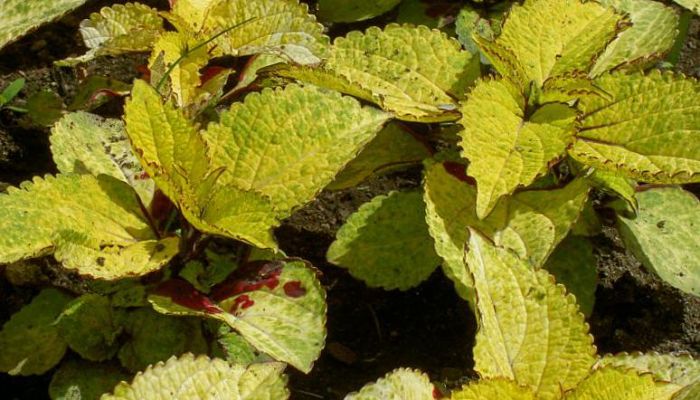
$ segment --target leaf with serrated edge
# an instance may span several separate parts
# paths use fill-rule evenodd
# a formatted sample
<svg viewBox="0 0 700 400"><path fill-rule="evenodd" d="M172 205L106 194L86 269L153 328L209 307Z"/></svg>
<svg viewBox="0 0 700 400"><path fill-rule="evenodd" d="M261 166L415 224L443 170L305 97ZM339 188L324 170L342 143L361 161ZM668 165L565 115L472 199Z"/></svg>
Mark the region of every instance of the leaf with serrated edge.
<svg viewBox="0 0 700 400"><path fill-rule="evenodd" d="M287 377L283 374L284 364L274 362L255 364L246 367L239 365L232 365L222 359L214 359L201 355L196 357L190 353L177 358L172 356L167 362L153 365L136 375L131 384L122 382L115 387L113 393L103 395L100 400L203 400L226 399L232 400L263 399L286 399L289 395L286 385Z"/></svg>
<svg viewBox="0 0 700 400"><path fill-rule="evenodd" d="M602 0L601 4L611 7L621 13L629 16L632 26L619 34L605 49L597 59L589 74L594 77L626 64L635 64L633 68L638 69L640 63L647 65L660 58L673 47L678 31L679 18L675 10L658 2L647 0Z"/></svg>
<svg viewBox="0 0 700 400"><path fill-rule="evenodd" d="M78 57L65 59L57 62L58 65L69 66L88 61L96 57L104 55L117 55L132 52L143 52L149 50L158 36L164 32L163 21L157 10L140 3L129 3L125 4L116 4L110 7L103 7L99 13L91 13L90 18L82 21L80 25L80 30L85 46L89 49L87 53Z"/></svg>
<svg viewBox="0 0 700 400"><path fill-rule="evenodd" d="M613 171L594 169L585 176L593 186L604 191L614 194L622 198L636 210L638 207L635 190L637 184L632 180Z"/></svg>
<svg viewBox="0 0 700 400"><path fill-rule="evenodd" d="M183 115L182 111L162 102L158 93L144 81L136 80L131 98L127 103L125 109L126 128L133 147L144 168L164 193L179 206L187 220L201 231L239 239L260 247L276 248L270 229L278 224L278 215L268 198L257 192L241 189L221 179L223 163L213 167L207 154L207 145L194 124Z"/></svg>
<svg viewBox="0 0 700 400"><path fill-rule="evenodd" d="M52 400L88 400L99 399L101 395L113 389L115 385L122 381L128 380L131 376L118 366L111 363L100 363L74 359L70 359L63 362L53 375L48 390L50 396Z"/></svg>
<svg viewBox="0 0 700 400"><path fill-rule="evenodd" d="M633 368L641 372L651 373L656 380L664 381L682 387L700 387L700 362L694 359L689 355L675 355L652 353L634 353L632 354L622 353L614 355L607 355L598 360L594 368L602 368L609 366L619 368Z"/></svg>
<svg viewBox="0 0 700 400"><path fill-rule="evenodd" d="M326 256L330 262L347 269L352 276L363 281L370 287L381 287L387 290L395 289L406 290L419 284L430 276L439 263L425 220L425 206L419 192L392 192L387 195L380 195L360 207L358 211L351 215L337 233L335 241L330 245Z"/></svg>
<svg viewBox="0 0 700 400"><path fill-rule="evenodd" d="M233 275L230 279L214 288L210 298L198 292L186 281L174 280L161 286L149 298L155 309L164 314L199 316L221 320L236 330L257 349L306 373L310 371L313 363L318 357L324 345L326 332L325 327L326 316L325 293L318 280L313 269L301 261L271 261L251 263Z"/></svg>
<svg viewBox="0 0 700 400"><path fill-rule="evenodd" d="M0 15L2 15L2 25L0 25L0 48L15 40L41 25L61 16L69 11L78 7L86 2L86 0L65 0L47 1L29 2L25 0L5 0L0 2Z"/></svg>
<svg viewBox="0 0 700 400"><path fill-rule="evenodd" d="M75 112L66 115L55 124L51 131L50 141L53 159L61 173L87 173L96 176L100 174L106 174L123 181L130 183L140 196L143 204L149 204L153 195L154 185L151 179L141 177L143 170L131 150L122 121L114 119L106 119L96 115L84 112Z"/></svg>
<svg viewBox="0 0 700 400"><path fill-rule="evenodd" d="M575 71L587 71L596 57L617 34L622 17L611 10L593 2L582 3L578 0L528 0L522 5L514 5L507 17L499 37L493 43L476 37L473 38L503 76L514 76L514 81L523 91L532 80L540 87L549 77ZM509 63L515 62L519 65L520 73L516 74L508 70L507 63L500 62L504 54L513 54Z"/></svg>
<svg viewBox="0 0 700 400"><path fill-rule="evenodd" d="M28 375L43 374L55 366L62 359L67 347L65 341L60 337L58 329L54 323L66 304L70 301L71 297L55 289L45 289L34 298L31 303L25 306L5 323L0 331L0 371L12 375Z"/></svg>
<svg viewBox="0 0 700 400"><path fill-rule="evenodd" d="M614 368L609 366L594 371L572 391L564 395L563 400L670 400L679 387L675 385L655 381L651 374L641 374L635 370Z"/></svg>
<svg viewBox="0 0 700 400"><path fill-rule="evenodd" d="M374 400L378 399L387 400L430 400L434 399L434 387L427 375L417 370L403 368L399 368L387 374L373 383L367 384L358 392L354 392L347 395L344 400Z"/></svg>
<svg viewBox="0 0 700 400"><path fill-rule="evenodd" d="M635 180L663 183L687 183L700 181L700 131L700 105L696 102L700 92L700 85L697 81L668 73L653 71L647 75L615 73L602 76L596 80L596 85L613 96L612 100L597 98L582 99L578 107L582 113L575 142L569 153L580 162L602 170L615 171Z"/></svg>
<svg viewBox="0 0 700 400"><path fill-rule="evenodd" d="M10 188L7 194L0 195L0 228L4 233L0 238L0 262L4 263L49 254L55 250L57 260L64 262L64 267L76 269L78 273L104 279L114 279L145 274L161 268L178 252L178 239L174 237L157 239L144 216L136 194L128 184L106 175L97 176L67 174L43 179L36 177L33 182L26 182L19 188Z"/></svg>
<svg viewBox="0 0 700 400"><path fill-rule="evenodd" d="M435 242L435 250L444 260L443 268L446 273L455 283L458 292L465 300L473 298L473 284L463 262L464 244L468 238L468 228L470 227L495 240L500 245L517 252L519 256L535 266L540 266L565 236L579 215L587 197L588 187L582 180L575 181L561 189L524 191L503 199L497 204L493 212L484 221L478 218L475 211L476 191L472 185L459 179L446 169L465 169L464 165L453 163L438 164L428 164L424 181L424 194L429 231Z"/></svg>
<svg viewBox="0 0 700 400"><path fill-rule="evenodd" d="M376 137L360 152L358 156L349 163L345 167L326 188L332 190L338 190L353 187L360 183L367 178L374 175L380 175L410 165L419 163L430 156L430 148L416 138L412 134L397 123L390 123L378 133Z"/></svg>
<svg viewBox="0 0 700 400"><path fill-rule="evenodd" d="M494 378L490 379L483 379L476 382L465 385L459 390L453 392L450 400L536 400L536 396L530 388L524 386L520 386L514 381L502 378Z"/></svg>
<svg viewBox="0 0 700 400"><path fill-rule="evenodd" d="M344 92L376 103L385 110L394 113L398 119L410 121L433 122L455 120L459 115L456 109L456 98L462 98L467 88L479 76L478 58L461 49L459 43L442 32L421 26L389 24L382 30L373 26L365 32L352 31L345 37L336 39L323 66L316 69L303 69L288 67L279 73L283 75Z"/></svg>
<svg viewBox="0 0 700 400"><path fill-rule="evenodd" d="M322 21L335 22L353 22L366 20L384 14L399 4L402 0L358 0L354 1L338 0L319 0L318 5L318 13L319 17Z"/></svg>
<svg viewBox="0 0 700 400"><path fill-rule="evenodd" d="M591 243L584 237L569 235L560 243L548 259L543 267L556 277L557 282L566 286L568 292L574 294L582 312L588 316L592 313L595 299L597 280L596 260Z"/></svg>
<svg viewBox="0 0 700 400"><path fill-rule="evenodd" d="M459 134L461 139L462 155L470 161L469 174L476 179L478 192L476 209L479 218L485 218L502 196L512 193L519 186L526 186L548 170L548 165L563 154L573 135L573 112L565 106L559 104L542 107L526 121L524 117L524 100L506 81L485 80L479 82L471 92L468 100L461 105L462 116L461 123L465 129Z"/></svg>
<svg viewBox="0 0 700 400"><path fill-rule="evenodd" d="M179 16L188 22L193 30L199 33L200 38L205 39L228 29L228 31L212 42L209 47L215 54L241 56L264 53L278 55L300 64L318 64L326 56L329 39L323 34L323 26L316 21L314 16L308 13L308 6L296 0L275 0L253 1L241 0L215 1L200 1L194 7L203 18L202 20L190 20L190 15L184 14ZM175 7L172 12L179 13L180 7ZM196 3L192 0L188 0L187 3ZM187 10L183 5L183 11Z"/></svg>
<svg viewBox="0 0 700 400"><path fill-rule="evenodd" d="M700 237L697 233L700 226L700 203L694 195L679 188L670 187L646 190L636 194L639 206L636 218L628 218L618 214L618 228L627 247L647 268L653 271L669 284L687 293L700 297Z"/></svg>
<svg viewBox="0 0 700 400"><path fill-rule="evenodd" d="M390 117L388 113L369 107L363 107L354 99L311 86L304 87L290 85L282 89L268 89L259 94L249 94L243 103L234 103L228 111L221 114L219 122L210 124L204 134L214 168L225 167L217 182L261 193L268 197L277 210L288 216L294 208L311 200L372 139Z"/></svg>
<svg viewBox="0 0 700 400"><path fill-rule="evenodd" d="M674 0L676 3L695 13L696 15L700 15L700 0Z"/></svg>
<svg viewBox="0 0 700 400"><path fill-rule="evenodd" d="M574 297L566 294L563 286L555 284L553 277L543 270L533 268L507 251L496 247L476 231L471 231L468 248L465 259L475 283L479 328L474 349L475 369L483 378L505 377L530 388L543 400L560 398L561 391L571 389L587 375L595 360L595 348L582 314L578 310Z"/></svg>

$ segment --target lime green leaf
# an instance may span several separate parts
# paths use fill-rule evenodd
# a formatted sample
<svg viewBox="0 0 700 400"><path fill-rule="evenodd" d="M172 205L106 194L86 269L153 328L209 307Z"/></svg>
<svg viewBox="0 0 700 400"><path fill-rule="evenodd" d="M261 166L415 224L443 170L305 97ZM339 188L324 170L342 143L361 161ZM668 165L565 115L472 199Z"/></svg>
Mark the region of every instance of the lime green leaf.
<svg viewBox="0 0 700 400"><path fill-rule="evenodd" d="M376 137L361 151L357 157L348 163L331 184L325 188L332 190L338 190L353 187L372 175L381 175L408 165L417 164L431 155L429 147L414 136L397 123L390 123L378 133Z"/></svg>
<svg viewBox="0 0 700 400"><path fill-rule="evenodd" d="M573 136L573 112L565 106L556 104L542 107L526 121L524 117L524 98L516 94L511 86L505 81L487 80L479 82L461 108L463 116L461 123L466 129L460 133L461 141L462 155L470 161L469 174L476 179L478 191L477 204L477 216L484 219L502 196L512 193L517 187L528 185L548 170L548 165L562 155Z"/></svg>
<svg viewBox="0 0 700 400"><path fill-rule="evenodd" d="M116 55L131 52L144 52L149 50L158 36L164 32L163 21L157 10L140 3L129 3L125 4L117 4L110 7L103 7L99 13L91 13L90 18L82 21L80 25L80 30L85 46L89 49L87 53L78 57L62 60L56 63L62 66L70 66L91 60L98 56L109 55Z"/></svg>
<svg viewBox="0 0 700 400"><path fill-rule="evenodd" d="M79 273L105 279L112 279L144 274L158 269L167 263L178 251L177 238L172 237L158 240L146 221L135 192L125 183L106 175L101 175L96 178L90 175L60 175L56 177L35 178L33 183L27 182L20 188L10 188L7 194L0 195L0 226L5 235L0 236L0 262L9 262L49 254L56 249L56 258L64 263L64 267L77 269Z"/></svg>
<svg viewBox="0 0 700 400"><path fill-rule="evenodd" d="M280 74L337 90L374 102L387 111L394 113L398 119L411 121L430 122L454 120L458 115L455 98L462 98L466 89L479 75L478 59L466 51L461 50L458 42L438 30L432 30L424 26L415 27L408 25L389 24L384 30L372 26L364 33L353 31L343 38L337 38L331 49L329 59L318 69L288 68Z"/></svg>
<svg viewBox="0 0 700 400"><path fill-rule="evenodd" d="M700 222L700 203L694 195L679 188L669 188L651 189L637 194L639 205L637 216L632 219L618 215L618 226L623 239L628 249L649 269L653 271L669 284L685 292L700 296L700 268L697 251L700 250L700 237L697 233Z"/></svg>
<svg viewBox="0 0 700 400"><path fill-rule="evenodd" d="M504 377L531 388L540 399L558 399L562 390L571 389L587 375L595 360L595 348L583 317L579 312L573 296L567 295L563 287L555 284L553 278L544 270L534 269L507 251L496 247L475 231L471 231L466 261L475 283L479 324L474 350L475 370L484 378Z"/></svg>
<svg viewBox="0 0 700 400"><path fill-rule="evenodd" d="M202 355L196 357L191 354L186 354L178 358L172 357L166 362L150 366L136 376L131 384L123 382L115 387L113 393L102 396L101 400L170 400L174 398L181 400L212 400L217 399L240 400L287 399L289 395L286 385L287 378L283 374L284 364L271 362L251 365L247 367L232 365L221 359L212 359Z"/></svg>
<svg viewBox="0 0 700 400"><path fill-rule="evenodd" d="M610 99L610 95L605 92L596 86L594 80L589 77L586 73L578 72L566 73L568 74L554 76L547 79L544 83L537 102L539 104L544 104L554 102L567 103L579 100L585 97L596 97Z"/></svg>
<svg viewBox="0 0 700 400"><path fill-rule="evenodd" d="M314 16L308 13L308 6L296 0L284 0L252 1L242 0L220 1L195 1L190 0L191 6L202 11L202 20L191 20L190 14L179 15L189 22L192 30L199 33L200 37L207 39L227 29L223 35L212 42L210 47L217 54L240 56L264 53L278 55L300 64L317 64L326 56L329 39L323 34L323 26L316 21ZM179 13L181 8L176 7L172 12Z"/></svg>
<svg viewBox="0 0 700 400"><path fill-rule="evenodd" d="M123 121L113 119L106 119L93 114L82 112L76 112L65 115L52 129L50 140L53 159L61 173L91 174L95 176L105 174L128 183L137 191L144 204L149 204L153 195L154 185L151 179L143 177L143 171L137 159L133 154L125 133Z"/></svg>
<svg viewBox="0 0 700 400"><path fill-rule="evenodd" d="M619 73L602 76L596 80L596 85L613 96L612 101L599 98L582 99L579 105L582 115L576 141L569 153L579 161L602 170L616 171L630 178L650 182L683 183L700 181L700 141L696 140L700 127L700 107L697 103L700 85L695 81L671 74L654 71L645 76L638 74L627 75Z"/></svg>
<svg viewBox="0 0 700 400"><path fill-rule="evenodd" d="M41 25L59 17L67 12L84 4L86 0L64 0L33 2L28 2L25 0L5 0L0 3L0 13L3 17L3 22L0 28L0 48L15 40Z"/></svg>
<svg viewBox="0 0 700 400"><path fill-rule="evenodd" d="M419 284L429 276L439 263L425 221L425 207L419 192L392 192L387 195L381 195L360 207L358 211L351 215L337 233L336 239L330 246L327 253L328 261L348 269L351 275L363 281L370 287L381 287L388 290L395 289L406 290Z"/></svg>
<svg viewBox="0 0 700 400"><path fill-rule="evenodd" d="M74 351L84 358L93 361L102 361L110 358L117 352L118 348L116 341L119 331L118 327L114 325L111 305L108 298L94 294L85 294L75 299L67 305L57 320L57 324L60 334L70 347Z"/></svg>
<svg viewBox="0 0 700 400"><path fill-rule="evenodd" d="M590 242L586 238L570 235L562 241L548 259L544 267L556 278L557 282L566 286L568 292L574 294L581 311L586 315L590 315L593 310L597 280L596 259L593 253L593 248Z"/></svg>
<svg viewBox="0 0 700 400"><path fill-rule="evenodd" d="M58 330L54 323L66 304L70 301L71 297L55 289L44 289L31 302L11 317L9 321L4 324L0 333L0 371L14 375L34 375L42 374L55 366L62 359L67 347L65 342L60 336Z"/></svg>
<svg viewBox="0 0 700 400"><path fill-rule="evenodd" d="M401 2L401 0L379 0L375 1L367 0L357 0L353 1L347 0L319 0L318 5L318 15L321 20L331 22L352 22L361 21L375 17L385 13L393 8Z"/></svg>
<svg viewBox="0 0 700 400"><path fill-rule="evenodd" d="M662 57L673 45L678 32L679 19L675 10L660 3L648 0L603 0L602 4L613 8L620 13L628 15L633 26L622 32L609 44L598 58L590 73L594 77L621 66L634 63L636 68L640 68L638 64L648 64Z"/></svg>
<svg viewBox="0 0 700 400"><path fill-rule="evenodd" d="M399 368L387 374L373 383L367 384L358 392L349 393L344 400L374 400L378 399L387 400L429 400L434 399L434 388L427 375L417 370L403 368Z"/></svg>
<svg viewBox="0 0 700 400"><path fill-rule="evenodd" d="M621 16L595 2L586 2L563 0L528 0L521 6L517 4L513 6L505 22L500 35L493 43L478 37L474 38L486 56L503 76L510 77L521 90L525 90L531 81L540 87L549 77L575 71L588 71L595 58L617 34L620 29ZM516 71L510 71L508 64L516 63Z"/></svg>
<svg viewBox="0 0 700 400"><path fill-rule="evenodd" d="M121 381L129 379L130 375L126 373L115 365L78 360L66 360L53 375L49 388L49 394L52 400L98 400L101 395L113 389L115 385Z"/></svg>
<svg viewBox="0 0 700 400"><path fill-rule="evenodd" d="M23 89L26 82L25 78L18 78L9 83L0 93L0 109L6 104L12 101L19 93Z"/></svg>
<svg viewBox="0 0 700 400"><path fill-rule="evenodd" d="M625 200L635 210L638 208L635 191L636 183L632 180L613 171L594 169L591 173L586 175L587 178L592 185L602 190L618 196Z"/></svg>
<svg viewBox="0 0 700 400"><path fill-rule="evenodd" d="M175 318L160 314L148 308L138 308L133 311L128 311L123 315L119 316L118 323L123 326L124 331L129 339L119 350L118 357L124 367L133 372L139 371L154 363L168 359L171 355L178 355L186 352L207 353L208 346L202 334L200 321L192 318Z"/></svg>
<svg viewBox="0 0 700 400"><path fill-rule="evenodd" d="M208 145L209 155L216 168L226 167L219 178L219 184L233 185L244 190L252 190L268 197L276 209L288 216L294 208L311 200L373 138L390 116L374 108L360 106L354 99L313 87L302 87L291 85L281 89L268 89L259 94L249 94L243 103L234 103L228 111L221 114L220 122L210 124L204 134Z"/></svg>
<svg viewBox="0 0 700 400"><path fill-rule="evenodd" d="M232 364L238 364L247 365L253 363L257 357L255 348L240 335L234 331L227 324L221 324L218 334L217 340L223 351L228 362Z"/></svg>
<svg viewBox="0 0 700 400"><path fill-rule="evenodd" d="M607 367L594 371L573 390L564 396L563 400L670 400L677 389L675 385L654 381L651 374L640 374L633 370L626 370Z"/></svg>
<svg viewBox="0 0 700 400"><path fill-rule="evenodd" d="M216 168L212 167L207 154L207 145L194 124L186 118L181 110L163 103L157 92L145 82L138 80L134 85L131 99L127 103L125 110L126 129L133 147L145 170L163 192L178 205L186 218L199 230L239 239L260 247L277 247L269 229L278 224L277 213L266 196L252 191L245 191L222 180L222 167L228 167L224 159Z"/></svg>
<svg viewBox="0 0 700 400"><path fill-rule="evenodd" d="M474 35L486 40L493 41L500 33L504 12L497 9L489 12L487 16L483 16L474 6L464 5L460 11L455 21L455 30L460 42L467 50L474 54L479 53L479 47L472 37Z"/></svg>
<svg viewBox="0 0 700 400"><path fill-rule="evenodd" d="M676 3L695 13L695 14L700 15L700 1L698 0L674 0Z"/></svg>
<svg viewBox="0 0 700 400"><path fill-rule="evenodd" d="M500 378L494 378L477 381L464 386L461 390L455 391L452 394L451 400L502 400L506 399L511 400L536 400L535 395L530 388L522 386L511 380Z"/></svg>
<svg viewBox="0 0 700 400"><path fill-rule="evenodd" d="M631 354L624 353L615 355L606 355L597 361L595 368L603 368L609 366L623 369L626 368L633 368L640 372L651 373L656 380L663 381L682 387L700 387L700 362L687 355L681 355L677 356L664 354L650 353L645 354L639 353Z"/></svg>
<svg viewBox="0 0 700 400"><path fill-rule="evenodd" d="M191 51L198 43L196 38L187 33L167 32L159 37L155 43L149 61L149 68L154 69L156 62L163 62L167 67L178 61L173 68L168 77L172 94L177 104L182 107L193 103L198 94L198 87L201 83L199 70L205 66L209 60L209 56L206 47L200 47L195 50Z"/></svg>
<svg viewBox="0 0 700 400"><path fill-rule="evenodd" d="M211 298L199 293L187 282L180 280L171 280L162 285L148 298L156 310L164 314L196 316L221 320L236 330L249 342L259 350L278 360L286 362L307 374L324 346L326 313L325 294L312 268L303 261L258 261L243 266L226 281L213 288Z"/></svg>

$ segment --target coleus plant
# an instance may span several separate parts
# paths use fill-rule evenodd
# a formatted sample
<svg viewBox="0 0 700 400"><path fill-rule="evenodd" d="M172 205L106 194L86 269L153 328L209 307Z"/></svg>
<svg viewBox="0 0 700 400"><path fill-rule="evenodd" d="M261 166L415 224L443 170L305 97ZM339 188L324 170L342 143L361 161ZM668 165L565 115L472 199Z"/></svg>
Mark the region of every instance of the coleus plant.
<svg viewBox="0 0 700 400"><path fill-rule="evenodd" d="M51 254L64 268L93 281L93 289L76 298L49 288L10 320L0 334L2 347L17 349L0 355L0 369L16 374L41 374L59 363L68 346L91 364L117 357L123 366L134 372L174 354L186 354L149 368L130 384L119 384L112 393L115 398L165 398L175 389L184 397L201 391L196 382L218 382L211 396L285 398L283 362L308 372L324 345L325 297L313 268L303 261L281 255L271 229L324 188L349 188L372 174L425 161L423 190L380 195L350 217L328 252L329 258L372 286L405 289L419 284L441 263L462 296L472 301L482 324L477 349L500 348L501 352L476 364L485 381L474 389L548 398L599 396L578 388L601 374L605 380L618 372L592 373L594 349L572 299L539 268L546 267L576 295L584 311L590 312L595 278L591 246L584 237L597 229L590 194L593 187L623 198L638 217L619 211L620 232L640 259L673 285L697 295L697 272L691 252L698 242L687 227L697 222L697 200L679 187L650 188L637 194L635 181L677 185L700 180L697 142L698 118L693 101L700 88L696 82L670 73L642 72L674 44L677 16L666 7L650 1L595 3L537 0L514 6L497 33L482 38L475 19L459 18L460 32L473 30L474 54L442 32L419 26L391 24L338 38L332 45L306 7L295 1L176 1L168 13L134 3L105 8L80 25L89 53L60 63L68 65L104 55L151 50L148 79L134 82L122 122L79 112L68 114L52 128L52 150L60 175L35 180L0 196L0 261L5 264ZM519 367L511 363L514 348L505 339L527 336L539 341L540 326L565 327L548 335L560 359L534 344ZM212 57L253 55L232 92L223 93L232 68L208 66ZM101 363L81 384L96 397L124 377ZM383 381L415 388L416 399L438 396L424 376L409 386L413 372L402 370ZM54 377L54 393L70 386L85 365L68 360ZM529 289L497 307L488 288L514 283ZM439 152L419 134L408 134L406 122L429 125L448 150ZM214 251L212 236L234 239L239 249L223 255ZM258 86L278 86L247 95L219 114L213 107ZM622 361L645 370L644 364L663 365L667 357L641 356ZM633 388L661 387L652 378L629 373ZM533 307L532 325L509 313L507 309ZM655 380L671 380L678 388L687 385L673 369ZM480 79L482 56L500 75ZM144 286L136 278L159 272L157 283ZM369 387L355 396L372 398L386 389ZM551 320L541 316L551 300L556 314ZM461 157L449 150L449 142L459 143ZM196 370L202 380L181 381ZM377 106L363 106L347 94ZM676 208L689 218L669 215ZM662 245L668 256L653 251ZM176 29L166 31L164 18ZM229 363L212 358L225 355Z"/></svg>

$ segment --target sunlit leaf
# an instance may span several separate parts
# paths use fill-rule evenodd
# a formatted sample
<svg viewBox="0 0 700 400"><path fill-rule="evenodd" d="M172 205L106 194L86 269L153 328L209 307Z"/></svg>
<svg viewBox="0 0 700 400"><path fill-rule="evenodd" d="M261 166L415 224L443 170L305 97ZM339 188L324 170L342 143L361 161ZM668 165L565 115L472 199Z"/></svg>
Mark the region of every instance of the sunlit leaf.
<svg viewBox="0 0 700 400"><path fill-rule="evenodd" d="M564 395L563 400L670 400L677 389L675 385L655 381L650 374L641 374L633 370L618 369L611 367L604 367L593 372L572 391Z"/></svg>
<svg viewBox="0 0 700 400"><path fill-rule="evenodd" d="M59 17L67 12L84 4L86 0L63 0L49 1L29 2L25 0L5 0L0 3L0 13L3 19L0 29L0 48L15 40L41 25Z"/></svg>
<svg viewBox="0 0 700 400"><path fill-rule="evenodd" d="M378 399L387 400L429 400L434 399L435 388L430 381L427 375L419 371L403 368L399 368L387 374L373 383L367 384L358 392L349 393L344 400L374 400Z"/></svg>
<svg viewBox="0 0 700 400"><path fill-rule="evenodd" d="M520 386L514 381L501 378L495 378L491 379L483 379L473 383L463 386L461 390L457 390L452 393L451 400L502 400L506 399L511 400L536 400L536 396L530 388L524 386Z"/></svg>

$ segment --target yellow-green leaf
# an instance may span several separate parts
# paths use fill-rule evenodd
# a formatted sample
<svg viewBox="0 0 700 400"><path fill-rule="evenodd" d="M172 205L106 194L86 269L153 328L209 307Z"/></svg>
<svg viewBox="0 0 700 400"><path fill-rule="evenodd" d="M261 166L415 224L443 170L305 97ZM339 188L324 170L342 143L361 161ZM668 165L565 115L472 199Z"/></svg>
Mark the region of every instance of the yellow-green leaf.
<svg viewBox="0 0 700 400"><path fill-rule="evenodd" d="M595 295L597 283L597 261L591 243L584 237L569 235L560 243L548 259L544 266L556 278L557 282L565 285L567 291L575 295L578 304L584 315L588 316L592 313L595 300Z"/></svg>
<svg viewBox="0 0 700 400"><path fill-rule="evenodd" d="M4 233L0 238L0 262L9 262L49 254L56 250L56 258L64 263L64 267L76 269L78 273L105 279L112 279L141 275L158 269L166 264L178 251L178 238L157 238L147 222L136 194L128 184L107 175L76 175L68 174L55 177L35 178L33 182L27 182L19 188L10 188L7 194L0 195L0 229Z"/></svg>
<svg viewBox="0 0 700 400"><path fill-rule="evenodd" d="M393 8L401 2L401 0L320 0L318 3L318 15L321 20L331 22L352 22L361 21L375 17L385 13Z"/></svg>
<svg viewBox="0 0 700 400"><path fill-rule="evenodd" d="M497 378L491 379L483 379L463 386L461 390L454 391L450 400L536 400L536 396L530 388L524 386L520 386L514 381L507 379Z"/></svg>
<svg viewBox="0 0 700 400"><path fill-rule="evenodd" d="M579 312L573 296L567 295L563 287L555 284L553 278L546 271L533 268L506 250L497 248L477 232L471 230L466 261L474 280L477 299L478 321L479 328L474 349L475 369L483 378L495 378L502 377L513 380L520 385L530 387L541 400L559 399L561 391L571 389L587 375L595 360L595 348L583 317Z"/></svg>
<svg viewBox="0 0 700 400"><path fill-rule="evenodd" d="M588 71L597 56L615 36L620 29L621 16L595 2L581 2L577 0L528 0L522 5L515 4L509 12L499 37L493 43L474 36L487 57L503 76L510 77L521 90L525 90L532 80L539 87L550 77L574 71ZM517 64L514 72L508 64Z"/></svg>
<svg viewBox="0 0 700 400"><path fill-rule="evenodd" d="M58 329L54 323L66 304L70 301L71 297L58 290L52 288L43 290L31 302L16 313L5 323L0 331L0 372L7 373L11 375L28 375L43 374L55 366L61 359L66 351L67 345L60 335Z"/></svg>
<svg viewBox="0 0 700 400"><path fill-rule="evenodd" d="M80 30L85 46L89 49L87 53L78 57L61 60L57 64L67 66L88 61L98 56L107 55L116 55L131 52L143 52L149 50L158 36L164 32L163 21L157 10L140 3L128 3L126 4L116 4L110 7L103 7L100 12L91 14L90 18L82 21L80 25Z"/></svg>
<svg viewBox="0 0 700 400"><path fill-rule="evenodd" d="M387 111L394 113L398 119L411 121L430 122L453 120L459 118L455 99L464 97L466 89L479 75L478 58L461 49L459 43L439 30L432 30L424 26L418 26L389 24L382 30L377 27L370 27L365 33L354 31L344 37L336 39L323 66L313 70L288 68L280 74L344 92L374 102Z"/></svg>
<svg viewBox="0 0 700 400"><path fill-rule="evenodd" d="M698 0L674 0L676 3L682 6L698 15L700 15L700 1Z"/></svg>
<svg viewBox="0 0 700 400"><path fill-rule="evenodd" d="M548 170L548 165L563 154L573 135L573 111L563 105L556 103L542 107L526 120L524 115L525 101L505 80L485 80L479 82L471 92L467 101L462 104L461 109L463 115L461 120L464 130L460 132L462 155L470 161L469 174L476 179L478 192L476 209L479 218L485 218L497 203L498 199L513 192L517 187L528 185Z"/></svg>
<svg viewBox="0 0 700 400"><path fill-rule="evenodd" d="M677 187L649 189L636 194L639 206L636 218L628 218L618 214L618 228L627 247L649 270L653 271L669 284L685 292L700 296L700 264L698 252L700 248L700 236L697 231L700 226L700 201L692 194Z"/></svg>
<svg viewBox="0 0 700 400"><path fill-rule="evenodd" d="M419 371L403 368L399 368L387 374L373 383L367 384L358 392L349 393L344 400L375 400L379 399L386 400L434 400L434 388L427 375Z"/></svg>
<svg viewBox="0 0 700 400"><path fill-rule="evenodd" d="M102 395L101 400L205 400L226 399L230 400L277 399L283 400L289 397L289 393L285 386L287 379L283 372L285 364L273 362L256 364L246 367L239 365L232 365L221 359L214 359L201 355L196 357L191 354L186 354L178 358L173 356L166 362L149 366L146 370L137 374L131 383L121 382L114 388L113 393Z"/></svg>
<svg viewBox="0 0 700 400"><path fill-rule="evenodd" d="M563 400L670 400L677 389L675 385L655 381L651 374L641 374L633 370L627 370L610 367L606 367L594 371L572 391L564 395Z"/></svg>
<svg viewBox="0 0 700 400"><path fill-rule="evenodd" d="M613 96L612 100L597 98L583 98L578 106L582 113L577 139L569 153L580 162L602 170L614 171L636 180L665 183L684 183L700 181L700 107L697 101L700 91L700 84L693 80L667 73L655 71L647 75L614 73L602 76L596 80L596 85Z"/></svg>
<svg viewBox="0 0 700 400"><path fill-rule="evenodd" d="M633 26L622 32L609 44L598 58L590 72L591 77L599 76L605 72L630 64L634 64L634 68L638 69L641 65L647 65L661 58L674 44L678 31L679 18L675 10L660 3L648 0L602 0L601 4L613 8L620 13L628 15Z"/></svg>
<svg viewBox="0 0 700 400"><path fill-rule="evenodd" d="M380 195L360 207L358 211L351 215L342 227L337 231L336 239L330 246L326 256L330 262L348 269L351 275L363 281L370 287L381 287L388 290L395 289L406 290L419 284L430 276L439 263L425 220L425 206L419 192L392 192L387 195Z"/></svg>
<svg viewBox="0 0 700 400"><path fill-rule="evenodd" d="M289 215L293 209L309 201L324 187L332 181L335 176L379 131L391 115L370 107L363 107L354 99L311 86L303 87L291 85L281 89L268 89L259 94L249 94L243 103L234 103L228 111L221 114L220 122L210 124L204 134L208 147L208 153L215 168L225 167L219 179L219 184L232 185L243 190L251 190L267 196L275 208L285 215Z"/></svg>
<svg viewBox="0 0 700 400"><path fill-rule="evenodd" d="M0 2L0 15L2 15L2 24L0 27L0 48L15 40L41 25L59 17L67 12L80 6L86 2L86 0L29 1L23 0L4 0Z"/></svg>

